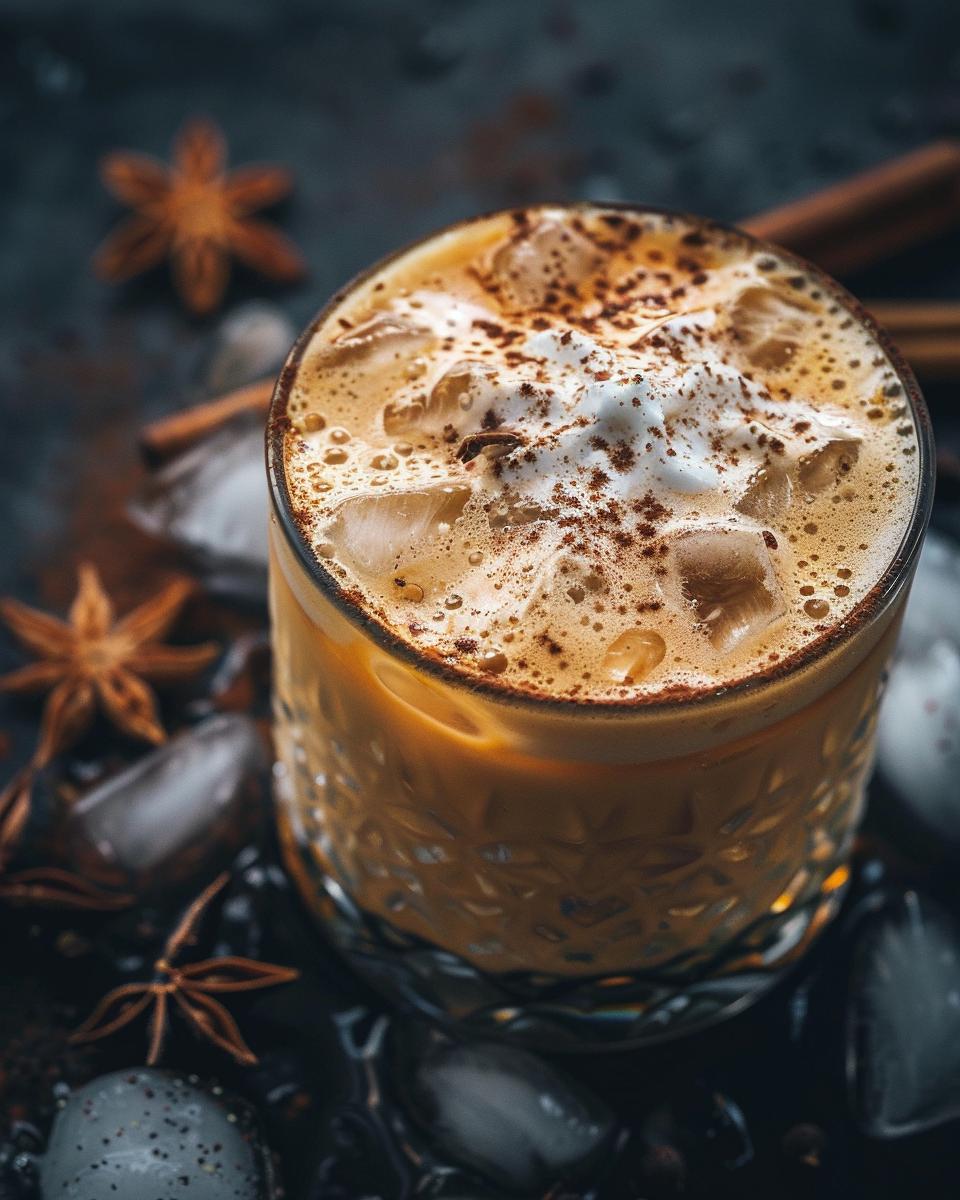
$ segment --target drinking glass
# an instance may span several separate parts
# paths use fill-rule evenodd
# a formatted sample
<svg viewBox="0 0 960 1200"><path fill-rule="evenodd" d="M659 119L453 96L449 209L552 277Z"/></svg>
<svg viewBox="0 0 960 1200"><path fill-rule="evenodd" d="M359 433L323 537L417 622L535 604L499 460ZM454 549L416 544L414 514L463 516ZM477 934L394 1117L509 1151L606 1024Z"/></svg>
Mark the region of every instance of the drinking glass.
<svg viewBox="0 0 960 1200"><path fill-rule="evenodd" d="M795 962L837 910L849 878L849 856L870 773L878 705L932 502L932 438L927 414L913 375L881 331L876 334L898 373L918 433L919 482L907 533L869 597L814 646L745 681L688 698L632 706L520 697L456 676L386 631L338 589L299 531L284 476L285 409L296 365L324 309L294 347L276 390L267 437L271 490L271 600L274 650L278 829L286 864L322 928L361 974L401 1005L466 1029L551 1049L631 1045L691 1030L744 1007ZM798 259L796 264L872 328L869 316L835 283Z"/></svg>

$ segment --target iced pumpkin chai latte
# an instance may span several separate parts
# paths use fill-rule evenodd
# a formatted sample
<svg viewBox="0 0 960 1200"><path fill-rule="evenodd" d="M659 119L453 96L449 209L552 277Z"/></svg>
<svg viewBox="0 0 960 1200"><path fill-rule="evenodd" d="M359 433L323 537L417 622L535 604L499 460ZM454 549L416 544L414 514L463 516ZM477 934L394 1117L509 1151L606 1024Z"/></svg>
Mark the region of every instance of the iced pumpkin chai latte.
<svg viewBox="0 0 960 1200"><path fill-rule="evenodd" d="M929 432L913 379L845 292L812 268L741 233L685 216L577 205L506 212L452 227L383 263L335 298L295 346L276 391L270 433L279 828L288 863L321 923L367 977L420 1010L545 1046L629 1043L699 1025L755 995L810 943L843 896L852 835L863 803L879 694L929 508Z"/></svg>

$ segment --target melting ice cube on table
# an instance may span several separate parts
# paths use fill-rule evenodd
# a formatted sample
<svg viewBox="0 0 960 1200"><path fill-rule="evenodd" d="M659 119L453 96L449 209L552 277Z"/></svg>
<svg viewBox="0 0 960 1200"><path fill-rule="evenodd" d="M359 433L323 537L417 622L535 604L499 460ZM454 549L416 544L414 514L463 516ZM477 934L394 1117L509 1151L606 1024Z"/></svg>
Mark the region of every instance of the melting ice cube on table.
<svg viewBox="0 0 960 1200"><path fill-rule="evenodd" d="M929 531L922 551L903 621L896 657L892 666L879 718L877 750L879 772L912 816L935 837L960 848L960 660L960 551L952 540Z"/></svg>
<svg viewBox="0 0 960 1200"><path fill-rule="evenodd" d="M899 659L892 668L879 719L877 749L879 770L913 815L933 833L960 847L960 647L940 639L917 653Z"/></svg>
<svg viewBox="0 0 960 1200"><path fill-rule="evenodd" d="M57 1114L39 1172L40 1195L65 1200L146 1200L151 1197L184 1195L196 1200L269 1200L274 1193L267 1153L246 1107L229 1103L223 1094L173 1072L148 1068L122 1071L99 1077L74 1091Z"/></svg>
<svg viewBox="0 0 960 1200"><path fill-rule="evenodd" d="M559 1181L583 1176L612 1137L615 1122L603 1102L529 1052L493 1043L455 1044L437 1044L412 1063L411 1077L403 1083L411 1114L430 1133L433 1146L455 1162L468 1166L512 1191L541 1195Z"/></svg>
<svg viewBox="0 0 960 1200"><path fill-rule="evenodd" d="M205 374L207 386L212 393L226 392L278 371L295 340L297 331L287 316L276 306L257 301L238 306L220 322L215 337L215 342Z"/></svg>
<svg viewBox="0 0 960 1200"><path fill-rule="evenodd" d="M253 721L244 715L217 715L180 734L82 795L69 811L67 834L77 869L107 885L141 893L154 887L184 884L240 848L244 838L253 832L263 814L263 776L266 769L265 747Z"/></svg>
<svg viewBox="0 0 960 1200"><path fill-rule="evenodd" d="M769 551L761 532L713 527L679 534L671 543L671 551L682 597L691 605L697 621L705 630L712 645L721 652L729 652L746 639L757 635L786 612L783 595Z"/></svg>
<svg viewBox="0 0 960 1200"><path fill-rule="evenodd" d="M259 600L265 599L268 555L268 498L263 456L263 418L252 414L239 417L160 468L130 505L130 515L137 525L152 535L168 539L186 551L199 567L211 589Z"/></svg>
<svg viewBox="0 0 960 1200"><path fill-rule="evenodd" d="M927 1129L960 1117L960 934L953 920L938 905L914 892L907 892L896 905L871 919L855 951L851 979L848 1024L850 1042L847 1055L849 1081L857 1117L865 1132L876 1137L894 1137Z"/></svg>
<svg viewBox="0 0 960 1200"><path fill-rule="evenodd" d="M929 529L926 536L911 589L898 645L898 653L910 655L922 652L937 640L947 640L960 648L960 546L952 539Z"/></svg>

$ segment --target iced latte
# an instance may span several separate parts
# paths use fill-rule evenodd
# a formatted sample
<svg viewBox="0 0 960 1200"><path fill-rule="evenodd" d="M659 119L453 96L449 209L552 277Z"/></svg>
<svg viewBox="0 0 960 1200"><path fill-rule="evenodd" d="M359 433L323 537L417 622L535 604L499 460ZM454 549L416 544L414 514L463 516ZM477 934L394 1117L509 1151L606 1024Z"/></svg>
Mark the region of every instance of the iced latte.
<svg viewBox="0 0 960 1200"><path fill-rule="evenodd" d="M539 1044L626 1043L697 1025L752 997L813 940L844 892L850 843L863 802L879 694L929 507L929 435L914 381L851 299L815 269L727 227L660 212L582 206L505 212L447 229L376 267L335 298L296 344L278 385L268 438L274 500L271 590L275 646L279 827L287 861L309 905L351 960L382 987L426 1012Z"/></svg>

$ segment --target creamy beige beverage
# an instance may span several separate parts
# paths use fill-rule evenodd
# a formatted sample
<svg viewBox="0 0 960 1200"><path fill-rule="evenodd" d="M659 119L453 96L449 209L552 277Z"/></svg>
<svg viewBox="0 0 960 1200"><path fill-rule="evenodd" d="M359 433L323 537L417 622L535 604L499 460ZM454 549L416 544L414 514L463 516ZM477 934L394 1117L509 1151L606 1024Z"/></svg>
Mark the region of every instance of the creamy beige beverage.
<svg viewBox="0 0 960 1200"><path fill-rule="evenodd" d="M810 941L843 894L849 849L869 771L877 700L929 506L929 439L915 386L841 288L791 257L734 231L678 215L583 206L501 213L446 230L383 264L329 304L292 353L275 397L269 444L275 503L272 570L281 841L305 897L356 964L406 1001L530 1041L633 1041L705 1020L752 994Z"/></svg>
<svg viewBox="0 0 960 1200"><path fill-rule="evenodd" d="M912 515L918 469L916 433L898 375L870 332L796 265L735 235L669 217L534 210L478 222L399 260L337 305L303 351L288 405L287 477L304 534L329 572L363 609L421 654L464 674L519 693L594 701L637 701L709 689L760 673L810 647L863 602L893 557Z"/></svg>

